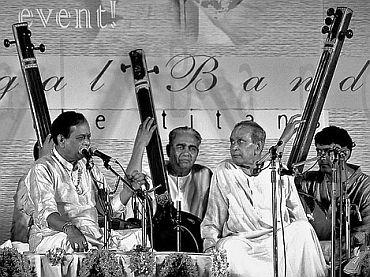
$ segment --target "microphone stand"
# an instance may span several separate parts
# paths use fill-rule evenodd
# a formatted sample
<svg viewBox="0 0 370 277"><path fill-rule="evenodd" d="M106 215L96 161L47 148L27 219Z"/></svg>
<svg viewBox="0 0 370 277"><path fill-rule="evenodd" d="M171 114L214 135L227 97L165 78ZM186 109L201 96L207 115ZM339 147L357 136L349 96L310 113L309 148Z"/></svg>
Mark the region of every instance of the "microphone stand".
<svg viewBox="0 0 370 277"><path fill-rule="evenodd" d="M149 208L148 210L149 193L153 192L161 186L162 185L160 185L149 190L147 189L145 185L142 185L141 191L142 193L138 196L143 199L141 200L143 201L142 208L142 244L143 248L147 248L147 237L148 239L147 232L147 225L148 227L147 220L147 215ZM150 221L150 233L151 241L153 241L153 229Z"/></svg>
<svg viewBox="0 0 370 277"><path fill-rule="evenodd" d="M108 249L108 239L110 231L112 210L109 197L109 192L106 187L104 183L104 185L103 189L100 189L97 183L97 181L92 171L94 164L90 157L86 157L87 161L86 166L87 170L90 174L91 177L95 184L98 194L99 200L102 201L101 206L102 209L104 214L104 218L103 239L103 247L104 249ZM109 165L104 163L105 167ZM103 195L101 195L101 190L102 192Z"/></svg>
<svg viewBox="0 0 370 277"><path fill-rule="evenodd" d="M142 245L144 248L147 247L147 220L148 202L148 198L149 200L148 194L154 191L160 187L162 185L160 185L149 190L147 190L145 185L142 186L141 190L135 190L128 181L127 181L112 168L109 164L109 160L105 160L107 161L104 161L104 166L109 170L125 184L132 192L137 194L139 198L143 200L142 209L142 221ZM150 227L151 239L153 236L153 229L151 225ZM118 160L114 162L118 163Z"/></svg>
<svg viewBox="0 0 370 277"><path fill-rule="evenodd" d="M130 189L130 191L137 195L143 202L142 207L142 246L147 248L147 220L148 202L149 196L148 198L148 193L152 192L161 187L161 185L151 188L153 189L148 190L144 184L140 190L135 190L128 181L124 179L121 175L116 172L108 162L113 161L119 165L125 174L126 174L123 168L117 160L109 159L103 159L104 167L109 170ZM104 245L107 246L109 228L111 219L109 212L111 213L112 208L111 208L109 196L109 193L106 189L105 198L104 224ZM150 231L151 239L153 242L153 232L152 223L150 223Z"/></svg>
<svg viewBox="0 0 370 277"><path fill-rule="evenodd" d="M278 251L277 230L277 196L276 192L277 186L276 170L277 146L272 146L269 151L271 155L271 161L270 165L271 173L272 195L272 207L273 227L273 265L274 277L278 277Z"/></svg>
<svg viewBox="0 0 370 277"><path fill-rule="evenodd" d="M340 197L341 203L341 208L343 212L341 214L341 229L340 227L341 235L342 238L343 234L343 222L344 220L345 235L344 233L345 241L345 256L346 260L350 260L350 232L351 234L350 227L350 213L351 205L348 193L346 184L348 179L348 177L346 173L345 162L345 156L346 156L345 152L341 151L339 151L339 163L340 177L341 199ZM342 256L342 251L341 253L341 258Z"/></svg>
<svg viewBox="0 0 370 277"><path fill-rule="evenodd" d="M336 267L338 266L338 272L338 277L342 277L342 266L343 248L342 244L343 230L343 220L345 224L345 256L347 260L350 258L350 206L351 206L346 187L346 182L345 165L344 167L345 159L345 153L339 149L334 149L334 159L332 165L332 172L333 176L332 181L332 193L331 200L332 212L331 245L331 277L336 277ZM335 241L337 236L336 223L337 208L336 203L337 196L339 196L339 210L340 208L339 219L339 246L337 247ZM338 265L335 257L336 252L340 252L338 254ZM339 190L339 195L338 194L337 190Z"/></svg>
<svg viewBox="0 0 370 277"><path fill-rule="evenodd" d="M111 208L109 196L109 191L108 193L106 186L104 189L104 195L105 197L104 202L105 206L104 223L104 237L103 241L104 245L104 248L108 250L109 246L108 245L108 239L111 229Z"/></svg>
<svg viewBox="0 0 370 277"><path fill-rule="evenodd" d="M176 215L176 248L177 252L180 252L181 250L181 201L179 200L177 200Z"/></svg>
<svg viewBox="0 0 370 277"><path fill-rule="evenodd" d="M109 248L108 243L109 235L111 230L112 210L112 209L109 196L109 192L106 186L104 186L103 191L103 197L102 197L104 208L104 220L103 237L104 249L108 250ZM104 161L104 167L112 170L110 165L109 165L108 161Z"/></svg>
<svg viewBox="0 0 370 277"><path fill-rule="evenodd" d="M199 251L199 246L197 241L195 237L191 231L186 227L182 225L181 210L181 201L183 200L183 196L181 192L179 190L178 181L178 177L177 179L177 187L179 192L176 201L176 213L175 224L176 224L174 229L176 230L176 251L179 252L181 251L181 246L182 236L181 231L186 232L192 239L197 250L198 253Z"/></svg>
<svg viewBox="0 0 370 277"><path fill-rule="evenodd" d="M277 195L276 191L277 189L276 166L276 160L278 156L277 149L283 144L283 140L279 140L277 144L271 147L268 152L261 159L256 162L256 168L255 170L257 174L262 170L262 166L264 162L270 158L271 179L272 189L272 206L273 228L273 265L274 277L278 277L278 252L277 229ZM279 159L281 159L281 153L279 153ZM279 168L279 175L281 172L281 168ZM279 164L280 167L280 161Z"/></svg>
<svg viewBox="0 0 370 277"><path fill-rule="evenodd" d="M144 200L143 198L142 211L142 245L144 249L147 247L147 206L148 192L145 186L144 186L143 190Z"/></svg>
<svg viewBox="0 0 370 277"><path fill-rule="evenodd" d="M331 277L335 277L336 275L336 262L335 258L336 242L335 243L336 237L336 218L337 210L336 201L337 193L338 175L336 161L337 163L337 158L336 155L332 163L332 179L331 186L332 184L331 201L331 205L332 209L331 216L332 217L331 222Z"/></svg>
<svg viewBox="0 0 370 277"><path fill-rule="evenodd" d="M181 200L178 200L176 204L176 217L175 221L176 225L175 227L176 231L176 251L179 252L181 251L181 244L182 236L181 231L186 232L191 238L194 243L196 250L197 254L199 251L199 246L197 241L193 233L186 227L182 225L181 212Z"/></svg>
<svg viewBox="0 0 370 277"><path fill-rule="evenodd" d="M97 181L93 174L91 170L94 165L90 154L87 149L82 149L81 152L87 160L86 168L89 171L93 181L94 181L98 194L99 200L103 202L101 205L103 210L104 216L104 231L103 240L105 249L108 249L108 240L110 231L112 214L113 214L109 196L109 192L107 188L104 183L103 193L103 197L100 196L101 190L97 184ZM113 161L119 165L125 174L125 172L123 168L118 161L110 158L106 159L99 156L103 161L104 167L109 170L120 180L134 193L136 192L129 182L125 180L122 176L115 171L109 163L111 161ZM143 197L142 193L139 197L144 198L143 206L145 213L143 213L143 229L143 238L144 248L146 245L146 228L147 192L145 188ZM153 188L154 191L157 188Z"/></svg>

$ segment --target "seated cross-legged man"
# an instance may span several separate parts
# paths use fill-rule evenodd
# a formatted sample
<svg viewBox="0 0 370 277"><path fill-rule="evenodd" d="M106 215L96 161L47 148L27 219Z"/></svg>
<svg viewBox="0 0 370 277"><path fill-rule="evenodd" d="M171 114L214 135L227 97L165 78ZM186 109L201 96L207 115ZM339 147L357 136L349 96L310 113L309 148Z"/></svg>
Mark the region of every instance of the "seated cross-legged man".
<svg viewBox="0 0 370 277"><path fill-rule="evenodd" d="M91 246L101 247L104 241L102 229L99 229L96 196L98 189L109 190L104 177L96 165L86 167L87 162L81 151L90 147L90 139L91 135L89 123L82 114L71 111L67 111L59 115L53 122L51 126L51 136L55 145L50 153L37 160L30 170L25 180L34 207L33 218L34 224L31 229L29 238L30 250L39 253L44 253L53 248L58 247L64 249L68 253L88 250ZM123 234L111 230L107 241L109 249L130 250L136 245L141 243L141 231ZM125 205L130 197L123 189L119 194L115 195L110 202L114 212L125 211ZM134 179L132 184L134 188L139 188ZM139 173L138 178L141 178Z"/></svg>
<svg viewBox="0 0 370 277"><path fill-rule="evenodd" d="M209 253L213 248L226 251L231 276L253 277L274 276L272 198L271 167L265 166L259 174L255 174L256 162L261 159L261 155L265 142L266 134L260 125L252 121L243 121L236 124L230 136L230 149L231 159L227 159L218 164L212 178L206 215L201 225L201 232L204 239L204 250ZM280 276L297 277L295 276L315 277L326 276L326 264L315 232L308 222L297 192L292 176L280 176L277 171L277 201L278 205L277 214L277 224L278 258L277 268ZM288 142L283 138L283 143Z"/></svg>
<svg viewBox="0 0 370 277"><path fill-rule="evenodd" d="M200 235L200 223L204 216L208 200L209 187L212 174L211 170L207 167L196 163L202 138L198 132L192 128L184 126L175 128L169 133L169 141L166 147L167 156L169 160L164 164L168 179L169 193L174 204L173 207L178 208L177 203L180 203L181 217L179 224L181 227L181 243L180 250L186 252L202 252L202 241ZM131 158L126 173L131 174L136 171L141 172L143 155L156 127L152 118L148 118L139 126ZM158 251L173 251L177 250L176 215L176 210L172 209L172 218L168 220L159 220L154 227L154 248Z"/></svg>

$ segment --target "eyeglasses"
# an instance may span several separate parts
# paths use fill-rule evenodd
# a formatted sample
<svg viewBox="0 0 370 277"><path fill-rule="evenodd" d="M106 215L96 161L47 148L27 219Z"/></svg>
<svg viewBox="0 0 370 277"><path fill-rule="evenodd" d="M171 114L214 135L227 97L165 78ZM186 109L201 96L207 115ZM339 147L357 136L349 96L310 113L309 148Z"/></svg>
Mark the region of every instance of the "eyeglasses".
<svg viewBox="0 0 370 277"><path fill-rule="evenodd" d="M321 148L316 148L316 152L318 157L323 157L321 158L328 157L332 157L337 154L344 156L347 155L348 151L348 149L341 147L330 147L332 148L319 149Z"/></svg>

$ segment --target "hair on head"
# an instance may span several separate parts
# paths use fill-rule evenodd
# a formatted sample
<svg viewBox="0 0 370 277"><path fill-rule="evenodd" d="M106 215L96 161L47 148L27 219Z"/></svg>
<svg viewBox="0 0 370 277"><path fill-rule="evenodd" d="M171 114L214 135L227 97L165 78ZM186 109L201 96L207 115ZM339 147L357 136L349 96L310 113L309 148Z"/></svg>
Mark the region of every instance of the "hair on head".
<svg viewBox="0 0 370 277"><path fill-rule="evenodd" d="M79 124L87 121L83 114L75 112L76 111L68 111L61 113L53 122L51 126L51 136L55 144L58 144L57 137L60 133L62 135L66 138L69 138L70 134L70 128Z"/></svg>

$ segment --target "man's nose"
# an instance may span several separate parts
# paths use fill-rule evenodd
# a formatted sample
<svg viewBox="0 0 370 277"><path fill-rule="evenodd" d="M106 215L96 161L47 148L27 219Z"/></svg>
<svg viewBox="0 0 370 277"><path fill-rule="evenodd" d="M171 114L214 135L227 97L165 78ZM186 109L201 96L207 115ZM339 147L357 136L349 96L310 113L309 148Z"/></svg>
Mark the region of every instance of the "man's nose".
<svg viewBox="0 0 370 277"><path fill-rule="evenodd" d="M85 138L83 141L83 145L88 146L90 146L91 143L90 138Z"/></svg>
<svg viewBox="0 0 370 277"><path fill-rule="evenodd" d="M231 143L230 145L230 149L233 150L234 150L238 148L238 144L236 143Z"/></svg>
<svg viewBox="0 0 370 277"><path fill-rule="evenodd" d="M182 151L183 156L184 155L188 155L191 156L191 152L189 148L190 147L184 147Z"/></svg>

